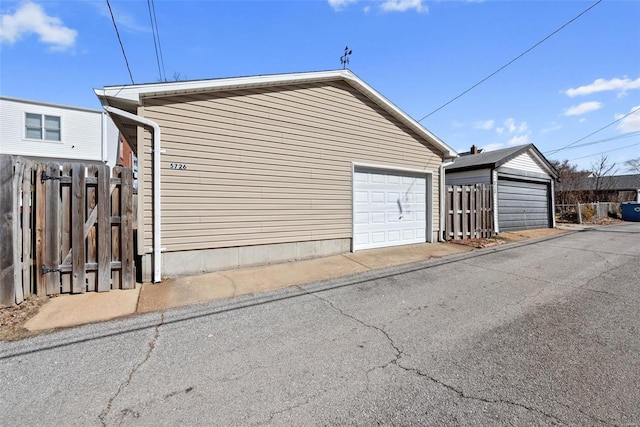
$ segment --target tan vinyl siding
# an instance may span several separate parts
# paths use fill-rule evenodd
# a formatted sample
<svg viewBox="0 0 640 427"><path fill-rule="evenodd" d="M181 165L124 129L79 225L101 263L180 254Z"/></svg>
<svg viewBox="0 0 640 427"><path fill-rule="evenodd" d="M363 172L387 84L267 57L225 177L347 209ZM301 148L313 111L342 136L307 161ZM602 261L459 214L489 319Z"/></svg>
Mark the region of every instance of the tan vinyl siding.
<svg viewBox="0 0 640 427"><path fill-rule="evenodd" d="M433 228L438 231L438 173L442 158L435 149L424 147L426 142L366 97L344 82L180 96L145 100L139 114L158 123L162 131L162 246L171 251L330 239L351 238L351 162L433 171L434 183L433 214ZM140 159L144 233L143 245L148 252L152 244L152 214L150 134L144 130L143 153ZM188 165L186 170L170 169L170 162Z"/></svg>

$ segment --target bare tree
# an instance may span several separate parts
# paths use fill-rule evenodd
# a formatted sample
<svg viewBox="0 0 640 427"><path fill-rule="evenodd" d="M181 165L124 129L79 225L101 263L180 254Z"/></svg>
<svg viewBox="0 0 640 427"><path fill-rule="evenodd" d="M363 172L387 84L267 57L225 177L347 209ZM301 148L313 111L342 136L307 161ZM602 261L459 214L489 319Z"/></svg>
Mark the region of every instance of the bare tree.
<svg viewBox="0 0 640 427"><path fill-rule="evenodd" d="M618 170L615 162L611 162L606 155L603 154L596 162L592 162L590 172L591 172L591 176L595 178L595 184L594 189L597 191L605 188L604 184L606 181L604 177L616 174Z"/></svg>
<svg viewBox="0 0 640 427"><path fill-rule="evenodd" d="M555 199L558 204L573 204L581 202L581 190L583 190L583 182L589 173L586 171L579 171L576 165L570 163L566 159L562 161L552 160L551 163L558 172L559 177L555 187Z"/></svg>
<svg viewBox="0 0 640 427"><path fill-rule="evenodd" d="M628 160L625 163L626 169L627 167L626 171L633 173L639 173L640 175L640 157L637 158Z"/></svg>

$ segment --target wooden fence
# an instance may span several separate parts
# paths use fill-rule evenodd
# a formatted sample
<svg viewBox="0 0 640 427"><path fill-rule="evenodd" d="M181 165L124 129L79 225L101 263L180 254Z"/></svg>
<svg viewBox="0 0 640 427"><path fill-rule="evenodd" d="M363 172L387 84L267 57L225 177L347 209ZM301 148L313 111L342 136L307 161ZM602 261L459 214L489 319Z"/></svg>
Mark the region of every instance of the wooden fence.
<svg viewBox="0 0 640 427"><path fill-rule="evenodd" d="M446 191L445 195L446 201L445 235L447 240L481 238L488 238L495 235L493 213L493 195L492 186L480 184L469 186L446 186Z"/></svg>
<svg viewBox="0 0 640 427"><path fill-rule="evenodd" d="M133 178L131 169L116 167L111 171L107 165L87 165L80 163L39 163L20 157L0 155L0 211L2 222L0 232L0 306L19 304L30 294L49 295L64 293L104 292L113 289L129 289L135 286L133 236L134 215L132 194Z"/></svg>

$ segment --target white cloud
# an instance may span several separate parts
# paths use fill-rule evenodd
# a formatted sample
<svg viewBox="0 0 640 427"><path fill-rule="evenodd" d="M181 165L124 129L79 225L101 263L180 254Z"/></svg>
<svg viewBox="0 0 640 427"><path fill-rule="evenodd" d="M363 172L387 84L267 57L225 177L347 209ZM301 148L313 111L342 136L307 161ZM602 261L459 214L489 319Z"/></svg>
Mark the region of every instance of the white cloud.
<svg viewBox="0 0 640 427"><path fill-rule="evenodd" d="M640 88L640 78L633 80L626 77L624 78L614 78L609 80L601 79L596 79L593 83L575 88L571 88L565 91L565 94L570 97L587 95L604 91L618 91L619 96L626 94L626 90L636 89Z"/></svg>
<svg viewBox="0 0 640 427"><path fill-rule="evenodd" d="M494 120L488 120L484 121L478 121L474 123L474 128L480 130L491 130L494 126Z"/></svg>
<svg viewBox="0 0 640 427"><path fill-rule="evenodd" d="M617 127L617 129L624 133L629 132L640 131L640 111L636 111L635 113L629 115L620 121ZM640 110L640 105L630 108L630 112L636 110ZM616 114L614 118L618 119L622 118L625 114Z"/></svg>
<svg viewBox="0 0 640 427"><path fill-rule="evenodd" d="M135 17L127 13L125 9L119 8L116 4L112 4L113 15L119 28L130 32L147 33L152 32L148 25L138 23ZM101 15L111 21L111 13L108 7L104 2L97 3L93 3L97 8Z"/></svg>
<svg viewBox="0 0 640 427"><path fill-rule="evenodd" d="M380 7L383 11L392 12L403 12L414 8L417 12L428 12L428 7L425 5L423 5L423 0L385 0Z"/></svg>
<svg viewBox="0 0 640 427"><path fill-rule="evenodd" d="M579 123L586 123L587 121L587 119L585 118L580 118L579 121Z"/></svg>
<svg viewBox="0 0 640 427"><path fill-rule="evenodd" d="M550 127L541 129L540 132L544 134L556 131L562 129L562 126L554 123L552 123Z"/></svg>
<svg viewBox="0 0 640 427"><path fill-rule="evenodd" d="M359 0L328 0L329 5L336 11L337 11L341 10L347 6L352 3L355 3Z"/></svg>
<svg viewBox="0 0 640 427"><path fill-rule="evenodd" d="M528 132L527 134L523 135L518 135L511 138L507 143L508 146L514 146L528 144L530 143L529 134Z"/></svg>
<svg viewBox="0 0 640 427"><path fill-rule="evenodd" d="M58 18L47 15L41 6L35 3L28 2L22 4L13 15L9 14L2 15L0 21L0 41L12 44L18 41L24 36L32 33L38 35L41 42L50 46L51 49L60 51L68 49L74 46L77 35L77 31L63 25L62 21Z"/></svg>
<svg viewBox="0 0 640 427"><path fill-rule="evenodd" d="M565 111L565 116L575 116L584 114L588 112L594 111L602 108L602 103L595 101L589 101L581 104L572 106Z"/></svg>
<svg viewBox="0 0 640 427"><path fill-rule="evenodd" d="M500 135L506 130L510 133L517 133L526 131L528 128L527 122L523 122L517 123L513 118L509 118L504 121L504 127L495 128Z"/></svg>

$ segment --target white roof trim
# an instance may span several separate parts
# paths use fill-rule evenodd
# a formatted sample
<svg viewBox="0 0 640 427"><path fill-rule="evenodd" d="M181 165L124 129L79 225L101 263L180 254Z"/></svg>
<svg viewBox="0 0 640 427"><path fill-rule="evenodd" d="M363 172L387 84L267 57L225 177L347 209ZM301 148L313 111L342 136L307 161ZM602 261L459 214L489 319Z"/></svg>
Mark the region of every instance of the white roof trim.
<svg viewBox="0 0 640 427"><path fill-rule="evenodd" d="M180 94L217 91L253 87L262 87L339 80L343 80L347 82L435 146L443 153L445 158L456 158L458 153L454 150L366 83L349 70L338 70L243 77L187 81L170 82L117 86L108 86L103 89L93 89L97 96L102 100L109 101L109 99L118 100L141 106L144 98L168 96Z"/></svg>

